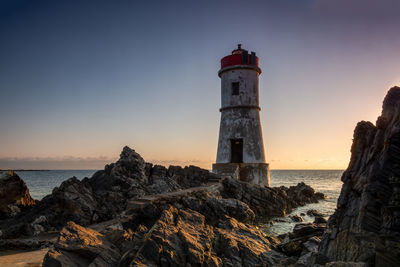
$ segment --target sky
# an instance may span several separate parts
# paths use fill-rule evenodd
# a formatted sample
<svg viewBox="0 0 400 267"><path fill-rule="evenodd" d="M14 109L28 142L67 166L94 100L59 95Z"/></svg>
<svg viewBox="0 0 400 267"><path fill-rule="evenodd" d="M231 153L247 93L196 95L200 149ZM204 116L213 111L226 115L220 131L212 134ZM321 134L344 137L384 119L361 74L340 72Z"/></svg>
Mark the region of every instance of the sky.
<svg viewBox="0 0 400 267"><path fill-rule="evenodd" d="M400 0L386 0L222 1L41 1L1 0L0 6L0 168L51 169L101 169L105 164L116 160L125 144L134 149L147 161L164 165L197 165L209 170L216 157L220 115L220 80L217 74L221 58L229 54L240 42L245 49L256 52L260 60L260 94L261 120L267 161L272 169L345 169L348 163L354 127L358 121L367 120L374 122L380 114L383 99L389 87L400 84Z"/></svg>

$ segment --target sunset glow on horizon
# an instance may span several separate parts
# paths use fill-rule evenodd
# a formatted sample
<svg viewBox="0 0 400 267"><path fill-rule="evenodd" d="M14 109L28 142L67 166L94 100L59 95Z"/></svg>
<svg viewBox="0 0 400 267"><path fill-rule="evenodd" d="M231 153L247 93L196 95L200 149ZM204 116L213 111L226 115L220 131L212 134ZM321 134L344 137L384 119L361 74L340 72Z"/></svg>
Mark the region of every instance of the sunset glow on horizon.
<svg viewBox="0 0 400 267"><path fill-rule="evenodd" d="M124 145L134 148L147 162L165 165L194 165L209 169L216 159L221 102L220 79L217 74L221 58L229 54L239 42L246 49L256 52L260 60L260 93L261 119L266 159L272 169L345 169L349 161L353 132L357 122L363 120L375 122L380 113L384 96L391 87L400 84L400 18L397 13L400 3L390 0L380 1L378 9L374 1L336 1L336 6L326 1L306 1L299 3L268 1L251 1L245 5L240 5L240 16L235 13L239 4L189 1L154 4L131 1L115 4L111 1L87 2L5 1L0 4L0 31L2 38L0 53L0 89L2 102L0 106L0 169L102 169L106 164L117 160Z"/></svg>

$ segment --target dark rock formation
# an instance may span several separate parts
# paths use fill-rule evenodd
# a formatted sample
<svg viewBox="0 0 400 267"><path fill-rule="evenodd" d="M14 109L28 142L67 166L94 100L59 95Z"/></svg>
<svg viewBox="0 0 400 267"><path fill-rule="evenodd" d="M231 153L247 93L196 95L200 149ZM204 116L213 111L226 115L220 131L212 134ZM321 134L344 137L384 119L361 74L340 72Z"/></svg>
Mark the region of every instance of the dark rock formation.
<svg viewBox="0 0 400 267"><path fill-rule="evenodd" d="M239 181L240 180L232 179L224 179L222 182L223 186L223 190L221 191L221 195L226 198L235 198L247 204L255 213L258 216L267 218L284 216L289 213L295 208L299 206L302 206L308 203L315 203L319 200L324 199L324 195L320 193L315 193L311 187L303 183L299 183L298 185L289 187L289 188L283 186L278 188L267 187L263 187Z"/></svg>
<svg viewBox="0 0 400 267"><path fill-rule="evenodd" d="M84 226L114 218L127 208L127 203L131 200L144 196L169 192L206 184L209 180L216 181L220 178L206 170L193 166L183 168L178 166L170 166L168 169L162 166L146 163L140 155L128 147L124 147L119 160L114 163L105 166L104 170L96 172L92 178L86 178L80 181L75 177L66 180L58 187L54 188L52 193L36 203L36 205L17 214L22 206L32 205L34 201L30 198L28 189L23 181L15 174L10 175L5 171L0 182L0 202L2 210L6 211L3 216L12 214L16 216L0 221L0 231L3 238L16 238L26 236L38 235L44 232L59 230L70 220Z"/></svg>
<svg viewBox="0 0 400 267"><path fill-rule="evenodd" d="M300 256L310 252L317 252L319 243L322 236L326 228L326 224L303 223L299 223L294 227L293 232L288 234L287 236L278 247L282 252L289 256Z"/></svg>
<svg viewBox="0 0 400 267"><path fill-rule="evenodd" d="M160 194L203 185L212 180L219 180L218 176L206 170L193 166L183 168L179 166L170 166L168 169L163 166L157 165L154 166L150 163L146 163L140 155L128 147L124 147L119 160L115 163L106 166L104 170L96 172L88 181L99 204L100 209L96 212L100 220L104 220L109 219L126 209L127 200L138 198L147 195Z"/></svg>
<svg viewBox="0 0 400 267"><path fill-rule="evenodd" d="M294 216L289 216L292 221L295 222L302 222L304 221L303 217L302 217L298 215L292 215Z"/></svg>
<svg viewBox="0 0 400 267"><path fill-rule="evenodd" d="M0 221L0 229L3 238L16 238L26 236L39 235L46 232L59 230L69 221L85 226L115 218L130 209L129 204L138 199L149 196L183 191L189 188L194 188L206 185L206 183L219 181L219 176L208 171L194 166L185 167L171 166L168 169L162 166L146 163L140 155L128 147L124 147L119 160L114 163L105 166L104 170L96 172L91 178L86 178L81 181L74 177L67 180L53 190L52 194L45 197L34 206L19 214L14 217ZM255 215L267 217L280 216L284 215L297 206L312 202L316 202L321 196L310 187L302 183L295 187L285 188L267 188L256 186L233 179L225 179L222 183L221 190L215 190L205 195L198 194L194 197L181 196L168 201L203 213L209 222L217 221L221 215L226 215L244 222L254 221ZM24 203L29 203L27 197Z"/></svg>
<svg viewBox="0 0 400 267"><path fill-rule="evenodd" d="M60 237L54 249L50 250L45 257L43 266L61 266L58 264L67 264L63 266L90 265L103 266L112 264L116 266L188 266L188 263L192 266L266 266L275 264L285 256L272 249L279 241L268 236L258 228L240 222L233 218L222 216L216 225L208 225L206 217L202 214L189 209L178 209L174 206L168 205L153 223L146 225L138 224L134 232L121 230L116 235L114 232L114 239L109 238L110 234L104 234L70 223L61 231Z"/></svg>
<svg viewBox="0 0 400 267"><path fill-rule="evenodd" d="M255 214L249 205L237 198L228 198L227 192L234 187L245 186L247 194L262 193L272 205L268 209L285 209L270 214L284 214L290 205L294 205L293 200L289 200L285 190L278 188L273 189L256 186L228 178L224 179L222 183L206 187L200 187L144 198L138 199L129 205L125 213L130 219L121 224L120 233L125 232L125 236L130 236L129 240L120 237L114 238L115 242L107 238L106 248L111 246L107 242L112 243L116 249L115 255L122 255L119 259L119 266L257 266L270 266L278 264L287 256L278 250L277 246L280 240L269 236L257 227L249 223L255 220ZM81 251L75 250L68 250L58 244L55 250L50 250L45 259L45 266L50 266L59 259L68 262L73 262L78 259ZM321 226L310 224L300 230L296 230L293 238L299 242L300 251L297 255L305 248L314 249L312 241L306 242L314 235L322 235ZM303 196L297 195L303 204L304 199L314 199L308 193ZM265 201L258 204L251 202L252 206L260 210ZM91 257L90 261L84 259L87 264L94 264L95 257ZM299 192L305 186L300 183ZM61 232L69 231L68 227ZM97 235L105 235L101 231Z"/></svg>
<svg viewBox="0 0 400 267"><path fill-rule="evenodd" d="M92 266L117 266L120 256L121 258L119 248L112 244L110 240L106 236L91 229L80 226L70 221L62 230L56 243L54 249L49 250L44 259L43 265L44 267L61 266L88 266L92 263ZM122 230L120 235L123 236Z"/></svg>
<svg viewBox="0 0 400 267"><path fill-rule="evenodd" d="M79 181L75 176L63 182L59 187L54 188L52 194L45 197L34 206L18 214L12 218L0 221L0 228L3 238L14 238L38 235L44 232L59 230L70 220L72 220L83 225L87 225L94 222L93 218L98 207L98 203L95 199L91 188L87 181Z"/></svg>
<svg viewBox="0 0 400 267"><path fill-rule="evenodd" d="M25 183L17 174L12 171L0 171L0 219L16 215L20 210L22 208L36 204L30 195L27 187Z"/></svg>
<svg viewBox="0 0 400 267"><path fill-rule="evenodd" d="M400 87L392 87L384 99L382 115L378 119L375 126L369 122L360 122L355 129L349 166L342 176L343 185L337 205L337 210L330 218L328 222L328 230L324 237L320 250L323 254L336 261L347 261L364 262L369 266L400 266L400 149Z"/></svg>
<svg viewBox="0 0 400 267"><path fill-rule="evenodd" d="M47 254L44 261L44 266L199 266L268 266L278 264L286 257L284 249L278 250L277 246L280 240L269 236L252 223L259 217L268 218L285 215L300 205L315 202L324 197L303 183L291 187L269 188L254 185L231 178L226 178L220 181L219 177L205 170L192 166L183 168L174 166L167 168L145 162L135 151L125 146L117 162L106 166L104 170L96 172L91 178L86 178L81 181L74 177L65 181L50 194L33 206L11 218L0 221L1 240L0 244L12 244L12 238L35 236L39 241L35 243L41 244L45 235L62 229L59 237L53 248ZM292 241L297 238L301 249L315 249L310 240L312 234L320 234L318 226L310 225L310 231L303 230L304 237L294 236ZM297 250L293 255L299 256Z"/></svg>

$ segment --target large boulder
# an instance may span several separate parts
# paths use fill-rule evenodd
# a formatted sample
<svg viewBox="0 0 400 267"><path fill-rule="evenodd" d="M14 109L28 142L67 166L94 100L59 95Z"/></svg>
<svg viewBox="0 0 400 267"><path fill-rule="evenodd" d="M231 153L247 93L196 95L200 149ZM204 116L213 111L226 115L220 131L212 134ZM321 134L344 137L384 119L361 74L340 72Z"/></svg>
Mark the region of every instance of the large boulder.
<svg viewBox="0 0 400 267"><path fill-rule="evenodd" d="M343 184L335 213L328 220L328 230L325 235L320 249L321 253L336 261L345 261L364 262L369 266L400 266L400 143L400 87L393 87L389 91L383 103L382 115L377 119L376 126L369 122L360 122L355 129L349 166L342 176Z"/></svg>
<svg viewBox="0 0 400 267"><path fill-rule="evenodd" d="M107 237L94 230L87 228L85 228L72 222L69 222L61 231L58 239L53 249L50 249L44 258L43 265L44 267L69 266L116 266L118 263L121 256L119 249L108 240Z"/></svg>
<svg viewBox="0 0 400 267"><path fill-rule="evenodd" d="M47 208L44 212L44 214L51 225L58 228L63 227L67 221L73 221L82 225L87 225L95 222L99 219L95 212L98 210L98 204L94 195L91 187L87 180L80 181L75 176L63 182L59 187L54 188L52 194L47 196L40 201L39 205Z"/></svg>
<svg viewBox="0 0 400 267"><path fill-rule="evenodd" d="M258 216L267 218L284 216L289 213L295 208L299 206L302 206L308 203L314 203L324 198L323 193L317 193L309 186L303 183L288 188L283 186L278 188L270 187L264 187L244 182L231 178L225 178L222 182L223 186L223 190L221 191L221 195L226 198L232 198L237 199L247 204Z"/></svg>
<svg viewBox="0 0 400 267"><path fill-rule="evenodd" d="M2 218L9 217L15 215L19 212L21 208L33 205L35 204L35 200L30 196L29 191L25 183L15 172L11 171L0 171L0 219Z"/></svg>
<svg viewBox="0 0 400 267"><path fill-rule="evenodd" d="M3 238L14 238L25 237L34 235L38 235L45 232L60 230L67 222L71 220L83 225L87 225L98 221L98 216L95 214L98 209L98 204L94 196L91 188L87 181L80 181L75 176L63 182L59 187L54 188L52 194L47 196L33 206L26 209L13 217L4 220L0 220L0 230Z"/></svg>

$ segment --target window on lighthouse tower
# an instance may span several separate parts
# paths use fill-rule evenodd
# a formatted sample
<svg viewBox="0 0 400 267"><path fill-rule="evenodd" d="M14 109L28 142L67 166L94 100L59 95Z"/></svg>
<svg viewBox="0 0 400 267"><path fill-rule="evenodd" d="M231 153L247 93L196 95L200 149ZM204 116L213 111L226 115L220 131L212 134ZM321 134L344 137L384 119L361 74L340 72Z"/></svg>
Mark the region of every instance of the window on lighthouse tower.
<svg viewBox="0 0 400 267"><path fill-rule="evenodd" d="M232 82L232 95L239 95L239 82Z"/></svg>

